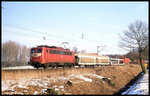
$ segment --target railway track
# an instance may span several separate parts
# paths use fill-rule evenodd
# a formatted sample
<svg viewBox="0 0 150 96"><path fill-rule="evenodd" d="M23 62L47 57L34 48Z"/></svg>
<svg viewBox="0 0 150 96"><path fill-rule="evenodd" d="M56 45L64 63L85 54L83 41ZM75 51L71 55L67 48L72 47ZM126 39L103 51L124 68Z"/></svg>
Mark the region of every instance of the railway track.
<svg viewBox="0 0 150 96"><path fill-rule="evenodd" d="M16 68L2 68L2 70L55 70L59 69L57 70L62 69L72 69L73 68L66 67L57 67L59 68L48 67L47 69L43 69L42 67L38 69L33 67L34 68L18 68L14 67ZM92 66L87 67L83 66L78 67L80 66L77 66L73 67L74 68L93 68ZM96 67L103 67L101 66L94 66L94 68Z"/></svg>
<svg viewBox="0 0 150 96"><path fill-rule="evenodd" d="M1 69L4 70L44 70L42 69L47 70L42 67L38 68L39 69L32 67L34 66L21 66L17 67L6 67ZM109 65L103 66L105 65L101 66L86 66L82 65L84 66L78 66L70 67L73 68L89 68L102 67L106 67L111 65ZM55 69L53 70L58 69L65 69L63 68L68 69L66 68L70 69L70 68L69 66L64 66L66 67L58 67L52 68L54 67L49 67L46 69ZM121 65L116 65L118 64L114 65L116 64L113 65L110 66L120 66ZM124 65L123 64L123 66L124 66Z"/></svg>

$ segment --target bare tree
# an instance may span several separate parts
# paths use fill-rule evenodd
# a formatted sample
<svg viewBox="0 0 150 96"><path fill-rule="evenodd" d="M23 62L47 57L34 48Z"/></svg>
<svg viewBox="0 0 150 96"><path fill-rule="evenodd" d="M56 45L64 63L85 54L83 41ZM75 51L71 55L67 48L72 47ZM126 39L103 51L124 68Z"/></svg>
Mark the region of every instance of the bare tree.
<svg viewBox="0 0 150 96"><path fill-rule="evenodd" d="M2 60L4 64L7 64L4 66L8 67L6 66L16 66L17 62L17 58L19 53L19 44L15 42L11 41L9 41L5 42L2 46Z"/></svg>
<svg viewBox="0 0 150 96"><path fill-rule="evenodd" d="M20 63L19 61L19 65L26 65L27 59L26 52L27 54L27 47L25 46L21 46L20 50L19 59Z"/></svg>
<svg viewBox="0 0 150 96"><path fill-rule="evenodd" d="M121 42L120 40L119 45L119 46L124 49L129 50L134 47L134 48L138 48L139 58L141 67L144 73L146 72L146 71L143 65L142 64L142 53L144 49L148 47L148 28L147 23L143 22L139 20L137 20L133 23L130 23L129 27L128 25L128 30L127 30L123 32L125 34L122 36L120 35Z"/></svg>
<svg viewBox="0 0 150 96"><path fill-rule="evenodd" d="M2 67L8 67L12 66L25 65L27 61L28 62L29 61L30 51L29 49L31 49L26 47L27 46L22 46L17 43L18 42L10 41L6 41L6 42L2 44L2 57L1 55L2 62L1 60L2 64Z"/></svg>
<svg viewBox="0 0 150 96"><path fill-rule="evenodd" d="M31 48L27 48L26 52L27 62L31 61L30 60L30 52Z"/></svg>

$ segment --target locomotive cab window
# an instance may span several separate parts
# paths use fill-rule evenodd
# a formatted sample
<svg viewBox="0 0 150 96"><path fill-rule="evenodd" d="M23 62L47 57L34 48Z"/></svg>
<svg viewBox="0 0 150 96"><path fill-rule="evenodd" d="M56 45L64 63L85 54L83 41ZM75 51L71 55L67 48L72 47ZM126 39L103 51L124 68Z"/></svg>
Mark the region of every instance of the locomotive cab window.
<svg viewBox="0 0 150 96"><path fill-rule="evenodd" d="M31 49L31 53L35 53L35 49Z"/></svg>
<svg viewBox="0 0 150 96"><path fill-rule="evenodd" d="M42 53L42 49L37 49L37 53Z"/></svg>

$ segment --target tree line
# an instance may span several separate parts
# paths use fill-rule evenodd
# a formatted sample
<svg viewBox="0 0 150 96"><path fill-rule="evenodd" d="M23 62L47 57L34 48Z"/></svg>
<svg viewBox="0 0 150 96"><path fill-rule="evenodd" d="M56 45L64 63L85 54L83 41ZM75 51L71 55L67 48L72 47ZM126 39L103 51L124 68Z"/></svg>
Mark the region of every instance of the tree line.
<svg viewBox="0 0 150 96"><path fill-rule="evenodd" d="M30 48L26 48L28 47L24 45L20 45L19 43L9 40L2 44L2 52L1 59L2 65L0 66L4 67L8 67L23 66L29 64L27 63L30 59Z"/></svg>

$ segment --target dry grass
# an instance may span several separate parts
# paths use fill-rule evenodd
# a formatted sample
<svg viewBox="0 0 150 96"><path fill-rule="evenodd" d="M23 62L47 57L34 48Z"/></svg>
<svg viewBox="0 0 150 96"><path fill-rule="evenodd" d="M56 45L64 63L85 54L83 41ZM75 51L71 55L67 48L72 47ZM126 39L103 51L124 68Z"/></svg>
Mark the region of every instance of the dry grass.
<svg viewBox="0 0 150 96"><path fill-rule="evenodd" d="M24 80L24 79L28 80L36 78L44 80L42 79L46 77L49 78L54 78L56 79L60 77L66 77L71 75L92 74L97 74L97 75L109 78L115 83L115 86L113 87L111 86L106 82L101 79L96 78L88 76L90 77L88 78L92 78L93 81L92 82L88 82L76 83L72 86L66 85L65 88L66 92L62 92L62 94L66 94L70 93L75 94L112 94L115 92L116 92L125 85L133 78L139 74L142 70L141 71L140 65L132 65L132 67L129 65L126 65L122 66L114 66L96 67L78 68L70 68L52 69L39 69L17 70L2 70L2 81L9 80ZM65 82L52 82L47 86L51 86L50 87L55 85L64 86L67 81ZM34 87L30 89L33 89L34 91L37 89L43 89L39 87L34 88ZM70 80L76 81L80 81L76 78L72 79ZM32 94L33 94L33 92L29 92ZM22 89L17 89L20 90Z"/></svg>
<svg viewBox="0 0 150 96"><path fill-rule="evenodd" d="M24 79L29 78L27 79L32 78L36 78L51 77L56 78L60 76L68 76L73 74L78 75L82 73L84 74L85 73L94 73L93 69L95 68L80 68L80 72L78 68L62 68L60 69L33 69L17 70L2 70L2 79L9 79L11 78L16 80L20 79Z"/></svg>

